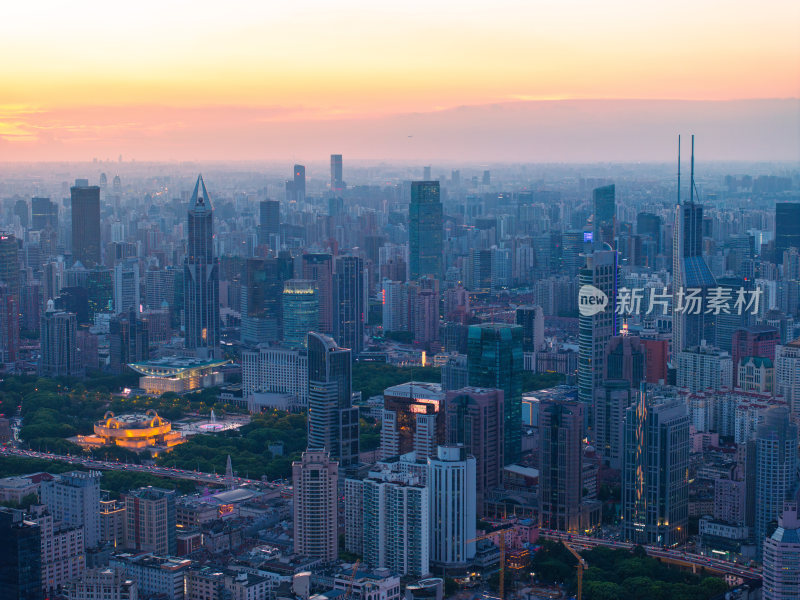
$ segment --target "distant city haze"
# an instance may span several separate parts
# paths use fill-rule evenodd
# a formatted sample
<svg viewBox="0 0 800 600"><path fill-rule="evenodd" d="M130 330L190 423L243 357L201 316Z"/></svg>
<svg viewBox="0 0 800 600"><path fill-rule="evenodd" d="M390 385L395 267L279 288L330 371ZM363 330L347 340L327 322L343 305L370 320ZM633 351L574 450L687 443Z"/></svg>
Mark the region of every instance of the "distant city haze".
<svg viewBox="0 0 800 600"><path fill-rule="evenodd" d="M210 160L283 159L307 162L336 150L351 159L523 161L668 161L676 133L694 131L703 141L706 160L797 160L800 156L800 3L790 0L769 0L759 3L678 0L670 3L560 1L428 2L379 3L356 0L277 3L182 1L111 4L94 0L70 3L47 0L37 3L7 2L0 23L0 161L85 160L123 157L141 160Z"/></svg>

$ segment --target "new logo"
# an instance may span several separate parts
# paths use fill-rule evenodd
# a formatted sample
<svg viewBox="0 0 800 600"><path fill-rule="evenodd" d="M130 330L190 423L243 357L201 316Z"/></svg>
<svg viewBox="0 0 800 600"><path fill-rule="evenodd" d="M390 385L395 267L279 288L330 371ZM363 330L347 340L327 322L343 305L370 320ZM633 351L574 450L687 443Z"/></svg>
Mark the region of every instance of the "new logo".
<svg viewBox="0 0 800 600"><path fill-rule="evenodd" d="M601 312L608 306L608 297L603 291L591 285L584 285L580 287L578 300L579 306L579 311L582 316L592 316Z"/></svg>

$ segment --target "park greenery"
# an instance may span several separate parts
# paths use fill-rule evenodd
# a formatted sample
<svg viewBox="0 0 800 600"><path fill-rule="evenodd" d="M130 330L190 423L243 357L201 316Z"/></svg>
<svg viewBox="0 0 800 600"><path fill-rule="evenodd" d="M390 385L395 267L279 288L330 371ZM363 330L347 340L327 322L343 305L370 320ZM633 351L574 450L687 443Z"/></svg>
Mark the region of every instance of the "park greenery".
<svg viewBox="0 0 800 600"><path fill-rule="evenodd" d="M648 557L644 549L638 546L632 550L614 549L600 546L580 553L589 565L583 576L583 599L588 600L708 600L724 593L728 589L724 580L701 573L693 574L665 564L654 558ZM540 583L565 585L568 589L574 592L576 588L576 560L561 543L545 540L540 549L533 554L528 567Z"/></svg>
<svg viewBox="0 0 800 600"><path fill-rule="evenodd" d="M352 369L352 389L356 392L360 392L364 401L373 396L382 394L386 388L410 381L418 381L438 383L441 379L441 372L439 367L400 367L384 363L355 362Z"/></svg>

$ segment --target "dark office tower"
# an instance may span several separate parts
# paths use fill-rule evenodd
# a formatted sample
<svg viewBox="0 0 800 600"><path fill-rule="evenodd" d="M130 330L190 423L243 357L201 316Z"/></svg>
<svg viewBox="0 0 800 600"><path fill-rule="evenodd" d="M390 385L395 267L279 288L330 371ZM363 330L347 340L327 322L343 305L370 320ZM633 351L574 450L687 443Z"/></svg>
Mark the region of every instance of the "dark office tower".
<svg viewBox="0 0 800 600"><path fill-rule="evenodd" d="M685 543L688 536L689 444L690 418L685 404L681 399L652 397L651 392L639 391L634 404L627 409L625 418L622 485L623 523L624 538L637 544L672 547Z"/></svg>
<svg viewBox="0 0 800 600"><path fill-rule="evenodd" d="M305 200L306 190L306 170L304 165L295 164L293 170L293 187L294 197L297 202L301 202Z"/></svg>
<svg viewBox="0 0 800 600"><path fill-rule="evenodd" d="M331 154L331 192L334 194L340 193L344 190L343 173L343 162L341 154Z"/></svg>
<svg viewBox="0 0 800 600"><path fill-rule="evenodd" d="M308 447L315 449L326 449L330 454L331 459L338 460L341 466L348 466L358 462L359 454L359 423L358 408L352 406L352 357L349 349L339 347L331 337L309 331L308 341Z"/></svg>
<svg viewBox="0 0 800 600"><path fill-rule="evenodd" d="M34 230L40 230L48 228L53 229L57 229L58 223L58 207L55 203L51 202L49 198L33 197L31 203L31 228Z"/></svg>
<svg viewBox="0 0 800 600"><path fill-rule="evenodd" d="M335 266L333 298L334 302L334 338L340 346L350 349L354 357L358 357L363 349L365 311L366 307L365 302L366 296L363 259L355 256L341 256L336 259Z"/></svg>
<svg viewBox="0 0 800 600"><path fill-rule="evenodd" d="M523 352L537 352L544 349L544 313L540 306L530 305L532 306L521 306L516 309L516 324L522 326L522 340Z"/></svg>
<svg viewBox="0 0 800 600"><path fill-rule="evenodd" d="M0 364L14 364L18 358L20 339L20 307L19 296L12 293L8 285L0 281Z"/></svg>
<svg viewBox="0 0 800 600"><path fill-rule="evenodd" d="M605 348L603 383L594 391L594 444L597 452L605 464L616 470L622 469L624 429L624 420L627 409L633 404L641 384L645 380L646 364L646 355L644 346L638 337L630 336L617 336L610 339Z"/></svg>
<svg viewBox="0 0 800 600"><path fill-rule="evenodd" d="M198 176L188 211L188 237L187 253L184 264L185 347L196 352L198 356L210 357L218 354L219 340L219 260L214 256L213 237L213 209L202 176Z"/></svg>
<svg viewBox="0 0 800 600"><path fill-rule="evenodd" d="M312 253L302 255L302 279L314 281L318 291L319 305L319 329L322 333L329 334L333 333L334 312L333 307L333 256L325 253Z"/></svg>
<svg viewBox="0 0 800 600"><path fill-rule="evenodd" d="M431 180L431 166L426 166L424 167L423 168L423 180Z"/></svg>
<svg viewBox="0 0 800 600"><path fill-rule="evenodd" d="M446 444L462 444L476 460L476 506L478 516L484 515L484 501L491 490L502 486L504 439L504 418L503 395L502 390L465 387L465 388L447 392L444 409Z"/></svg>
<svg viewBox="0 0 800 600"><path fill-rule="evenodd" d="M524 359L522 347L522 327L508 324L483 324L470 326L468 334L468 384L473 387L501 389L504 393L504 464L510 464L518 461L521 453L521 411L522 373L524 366Z"/></svg>
<svg viewBox="0 0 800 600"><path fill-rule="evenodd" d="M25 520L23 511L0 507L0 538L3 542L0 546L0 600L42 600L42 578L41 567L42 555L41 532L39 525Z"/></svg>
<svg viewBox="0 0 800 600"><path fill-rule="evenodd" d="M491 181L491 174L489 170L484 170L482 176L482 185L486 186L490 185Z"/></svg>
<svg viewBox="0 0 800 600"><path fill-rule="evenodd" d="M582 404L575 401L551 399L541 401L539 408L539 426L540 518L542 527L561 531L578 532L584 529L581 522L583 489L582 466L582 439L584 417Z"/></svg>
<svg viewBox="0 0 800 600"><path fill-rule="evenodd" d="M775 216L775 258L774 262L777 264L782 264L784 251L792 247L800 249L800 202L780 202L776 203Z"/></svg>
<svg viewBox="0 0 800 600"><path fill-rule="evenodd" d="M269 259L251 258L246 261L242 276L241 299L241 341L246 344L255 344L279 340L280 335L282 310L281 305L281 297L283 290L283 282L280 276L278 260L273 258Z"/></svg>
<svg viewBox="0 0 800 600"><path fill-rule="evenodd" d="M72 235L72 256L74 263L79 261L87 268L101 264L100 204L100 188L96 186L89 186L87 180L78 179L71 189Z"/></svg>
<svg viewBox="0 0 800 600"><path fill-rule="evenodd" d="M259 243L263 245L271 245L271 240L274 236L278 236L280 231L280 202L273 200L265 200L260 202L259 209Z"/></svg>
<svg viewBox="0 0 800 600"><path fill-rule="evenodd" d="M595 392L602 383L606 343L618 332L615 309L618 277L617 252L608 250L594 252L586 256L586 264L580 271L579 277L580 289L579 301L587 297L600 296L591 289L596 287L607 299L607 304L604 309L592 314L593 311L586 311L584 305L579 306L585 310L579 315L579 340L578 373L579 399L588 405L592 402Z"/></svg>
<svg viewBox="0 0 800 600"><path fill-rule="evenodd" d="M603 244L608 244L612 249L615 248L616 220L615 189L615 184L594 189L593 194L594 211L593 218L593 239L594 247L600 250L604 249Z"/></svg>
<svg viewBox="0 0 800 600"><path fill-rule="evenodd" d="M661 253L661 236L662 220L660 216L650 213L639 213L637 216L637 234L641 236L649 236L656 244L657 253Z"/></svg>
<svg viewBox="0 0 800 600"><path fill-rule="evenodd" d="M714 321L713 314L705 315L705 300L709 289L716 286L716 281L702 255L703 206L694 202L694 137L692 137L692 154L690 184L690 198L688 203L680 203L680 165L678 177L678 202L674 227L673 258L673 339L672 350L673 356L687 347L699 346L704 339L711 343L715 340ZM699 288L703 306L697 315L687 305L683 295L689 288Z"/></svg>
<svg viewBox="0 0 800 600"><path fill-rule="evenodd" d="M99 267L88 271L86 283L88 311L87 317L89 321L93 323L95 314L99 312L109 312L113 306L114 289L113 276L113 272L109 269ZM152 307L153 308L160 308L160 306Z"/></svg>
<svg viewBox="0 0 800 600"><path fill-rule="evenodd" d="M20 199L15 203L13 212L15 216L19 217L20 224L23 228L27 228L29 224L29 210L28 203L25 199Z"/></svg>
<svg viewBox="0 0 800 600"><path fill-rule="evenodd" d="M115 316L109 321L109 345L110 369L113 373L120 374L127 372L126 365L131 363L143 361L149 359L149 341L148 320L139 318L135 310Z"/></svg>
<svg viewBox="0 0 800 600"><path fill-rule="evenodd" d="M45 377L76 376L81 375L81 359L79 355L77 337L77 319L74 313L55 311L54 302L50 300L41 321L40 330L40 343L41 349L38 370L40 375Z"/></svg>
<svg viewBox="0 0 800 600"><path fill-rule="evenodd" d="M0 232L0 282L5 283L13 294L18 295L19 291L20 281L19 246L16 238L13 234Z"/></svg>
<svg viewBox="0 0 800 600"><path fill-rule="evenodd" d="M417 181L412 183L411 192L411 202L409 206L409 247L410 279L417 279L424 276L428 276L441 279L443 271L442 267L443 253L443 210L440 198L440 187L438 181Z"/></svg>

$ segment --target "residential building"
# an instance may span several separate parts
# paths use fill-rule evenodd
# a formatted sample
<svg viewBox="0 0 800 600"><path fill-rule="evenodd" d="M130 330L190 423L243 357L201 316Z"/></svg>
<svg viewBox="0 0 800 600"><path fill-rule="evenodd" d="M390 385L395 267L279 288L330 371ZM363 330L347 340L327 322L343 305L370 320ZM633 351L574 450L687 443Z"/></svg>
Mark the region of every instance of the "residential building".
<svg viewBox="0 0 800 600"><path fill-rule="evenodd" d="M121 570L110 568L92 569L86 571L80 578L69 582L61 592L67 600L138 600L138 589L136 583L128 574Z"/></svg>
<svg viewBox="0 0 800 600"><path fill-rule="evenodd" d="M762 596L763 600L789 600L800 597L800 521L796 505L787 505L778 519L778 528L764 541L763 556L763 579Z"/></svg>
<svg viewBox="0 0 800 600"><path fill-rule="evenodd" d="M175 501L176 494L174 490L168 490L149 486L131 491L125 495L126 524L125 533L125 547L134 550L147 552L159 555L176 555L176 527L177 523Z"/></svg>
<svg viewBox="0 0 800 600"><path fill-rule="evenodd" d="M713 346L702 343L698 346L690 347L677 353L677 386L692 391L704 390L708 389L715 390L732 387L733 360L728 353Z"/></svg>
<svg viewBox="0 0 800 600"><path fill-rule="evenodd" d="M51 481L43 481L40 487L40 496L42 504L46 505L49 512L57 522L70 527L80 527L84 529L83 537L87 548L93 548L98 546L100 542L100 481L102 477L102 473L98 471L73 471L55 476Z"/></svg>
<svg viewBox="0 0 800 600"><path fill-rule="evenodd" d="M299 555L320 558L327 562L334 562L338 556L338 462L331 460L328 452L321 449L309 449L303 453L301 460L292 462L293 483L294 537L294 552Z"/></svg>
<svg viewBox="0 0 800 600"><path fill-rule="evenodd" d="M428 458L428 483L430 503L430 561L441 568L464 566L475 557L475 542L471 541L476 537L476 469L474 457L470 456L465 447L457 445L439 446L436 458Z"/></svg>
<svg viewBox="0 0 800 600"><path fill-rule="evenodd" d="M800 415L800 337L784 345L776 346L775 373L775 392L777 396L783 397L789 406L793 415Z"/></svg>

